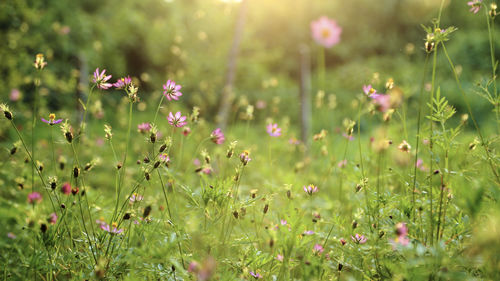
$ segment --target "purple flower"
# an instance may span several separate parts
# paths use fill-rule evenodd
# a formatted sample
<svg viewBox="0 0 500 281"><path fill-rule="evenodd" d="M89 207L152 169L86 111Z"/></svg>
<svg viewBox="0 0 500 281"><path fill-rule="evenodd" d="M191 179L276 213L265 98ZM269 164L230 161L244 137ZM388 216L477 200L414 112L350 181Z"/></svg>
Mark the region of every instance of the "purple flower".
<svg viewBox="0 0 500 281"><path fill-rule="evenodd" d="M169 101L174 100L178 100L181 95L182 97L182 93L178 91L182 88L180 85L176 85L176 84L174 81L170 80L168 80L166 84L163 85L164 92L163 93L164 95Z"/></svg>
<svg viewBox="0 0 500 281"><path fill-rule="evenodd" d="M224 143L225 139L225 137L221 129L219 127L212 132L210 137L211 137L212 142L214 142L216 144L220 144Z"/></svg>
<svg viewBox="0 0 500 281"><path fill-rule="evenodd" d="M352 236L351 234L351 238L355 243L359 244L363 244L367 242L367 240L364 235L360 235L356 233L355 236Z"/></svg>
<svg viewBox="0 0 500 281"><path fill-rule="evenodd" d="M482 0L472 0L467 3L467 5L471 7L469 11L475 14L480 10L481 6Z"/></svg>
<svg viewBox="0 0 500 281"><path fill-rule="evenodd" d="M270 136L275 137L281 136L281 127L280 129L276 123L274 124L268 124L267 127L267 132Z"/></svg>
<svg viewBox="0 0 500 281"><path fill-rule="evenodd" d="M67 182L63 184L61 188L61 192L66 195L69 195L71 192L72 188L69 182Z"/></svg>
<svg viewBox="0 0 500 281"><path fill-rule="evenodd" d="M320 45L326 48L330 48L340 42L340 36L342 32L342 28L338 26L335 21L324 16L315 21L311 22L311 26L312 36L315 41Z"/></svg>
<svg viewBox="0 0 500 281"><path fill-rule="evenodd" d="M139 202L143 200L143 196L136 193L133 193L129 200L131 204L135 202Z"/></svg>
<svg viewBox="0 0 500 281"><path fill-rule="evenodd" d="M317 244L315 244L313 248L313 252L316 254L321 254L324 250L325 249L321 246L323 245Z"/></svg>
<svg viewBox="0 0 500 281"><path fill-rule="evenodd" d="M175 127L182 127L187 124L185 116L182 116L180 111L179 111L175 113L175 116L171 111L168 116L167 119L169 123L169 124Z"/></svg>
<svg viewBox="0 0 500 281"><path fill-rule="evenodd" d="M381 94L375 93L370 95L371 96L369 97L373 99L373 102L376 106L378 111L385 112L390 108L390 96L386 94Z"/></svg>
<svg viewBox="0 0 500 281"><path fill-rule="evenodd" d="M99 68L97 68L94 73L93 77L93 81L99 89L103 89L104 90L108 89L113 86L111 83L107 83L108 80L111 79L112 75L105 75L106 69L103 69L101 73L99 70Z"/></svg>
<svg viewBox="0 0 500 281"><path fill-rule="evenodd" d="M252 160L249 155L250 155L250 152L245 150L245 151L242 152L239 156L241 163L245 166Z"/></svg>
<svg viewBox="0 0 500 281"><path fill-rule="evenodd" d="M259 279L263 278L260 274L252 271L250 271L250 275L254 277L255 279Z"/></svg>
<svg viewBox="0 0 500 281"><path fill-rule="evenodd" d="M151 127L152 128L150 123L142 123L137 126L138 130L138 132L142 133L146 133L150 131Z"/></svg>
<svg viewBox="0 0 500 281"><path fill-rule="evenodd" d="M170 158L168 154L167 153L163 153L159 155L159 159L164 163L169 164L170 160Z"/></svg>
<svg viewBox="0 0 500 281"><path fill-rule="evenodd" d="M56 224L58 217L56 213L51 213L49 218L48 220L50 224Z"/></svg>
<svg viewBox="0 0 500 281"><path fill-rule="evenodd" d="M42 195L40 193L36 192L33 192L28 194L28 201L30 204L39 203L42 201Z"/></svg>
<svg viewBox="0 0 500 281"><path fill-rule="evenodd" d="M7 237L11 239L15 239L17 237L14 233L10 232L8 234L7 232Z"/></svg>
<svg viewBox="0 0 500 281"><path fill-rule="evenodd" d="M364 85L363 88L363 92L368 96L369 96L376 93L376 91L370 84L368 85Z"/></svg>
<svg viewBox="0 0 500 281"><path fill-rule="evenodd" d="M131 84L132 80L131 80L130 76L126 76L128 77L123 77L119 79L114 83L113 84L114 87L118 89L122 89L126 87Z"/></svg>
<svg viewBox="0 0 500 281"><path fill-rule="evenodd" d="M54 113L50 113L52 114L49 114L49 120L47 120L43 118L40 119L45 123L49 124L50 125L58 124L62 122L64 120L62 119L57 119L56 121L56 115Z"/></svg>
<svg viewBox="0 0 500 281"><path fill-rule="evenodd" d="M303 232L303 235L313 235L315 232L311 230L310 230Z"/></svg>
<svg viewBox="0 0 500 281"><path fill-rule="evenodd" d="M318 192L318 187L312 184L307 185L309 186L303 186L303 190L309 195L311 196L314 193Z"/></svg>
<svg viewBox="0 0 500 281"><path fill-rule="evenodd" d="M21 92L17 89L12 89L10 93L10 97L9 95L10 100L14 102L17 101L21 98Z"/></svg>
<svg viewBox="0 0 500 281"><path fill-rule="evenodd" d="M287 225L287 221L283 219L281 219L280 222L280 224L284 226Z"/></svg>
<svg viewBox="0 0 500 281"><path fill-rule="evenodd" d="M107 223L101 222L100 224L100 228L105 231L112 234L119 234L123 232L123 229L117 229L117 223L112 223L112 226L108 225Z"/></svg>

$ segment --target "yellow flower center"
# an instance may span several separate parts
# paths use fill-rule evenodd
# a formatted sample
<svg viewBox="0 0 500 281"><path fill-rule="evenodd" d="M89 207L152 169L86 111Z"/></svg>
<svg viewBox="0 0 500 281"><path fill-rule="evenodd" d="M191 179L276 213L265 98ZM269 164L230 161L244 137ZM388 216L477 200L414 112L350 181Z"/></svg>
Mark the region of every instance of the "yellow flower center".
<svg viewBox="0 0 500 281"><path fill-rule="evenodd" d="M50 113L52 114L49 114L49 118L51 121L55 120L56 116L54 113Z"/></svg>
<svg viewBox="0 0 500 281"><path fill-rule="evenodd" d="M331 33L329 29L324 28L323 30L322 28L321 35L322 37L326 39L327 38L329 37Z"/></svg>
<svg viewBox="0 0 500 281"><path fill-rule="evenodd" d="M115 222L113 222L112 225L113 228L115 228L119 225Z"/></svg>

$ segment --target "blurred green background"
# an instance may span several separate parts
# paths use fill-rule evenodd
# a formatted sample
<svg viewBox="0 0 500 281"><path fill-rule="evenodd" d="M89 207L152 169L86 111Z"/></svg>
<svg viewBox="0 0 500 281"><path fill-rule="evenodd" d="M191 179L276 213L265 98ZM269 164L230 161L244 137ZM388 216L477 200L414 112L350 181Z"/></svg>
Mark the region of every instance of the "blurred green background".
<svg viewBox="0 0 500 281"><path fill-rule="evenodd" d="M18 90L23 97L18 103L28 104L32 101L34 72L32 63L37 53L44 53L49 64L44 74L41 92L50 111L71 110L78 107L78 98L85 100L91 74L96 67L105 68L116 78L129 74L140 84L140 94L143 100L159 96L166 79L172 79L183 86L183 105L187 107L200 106L204 117L212 120L217 112L226 72L229 52L232 42L241 2L228 0L110 0L106 1L86 0L61 1L37 0L8 0L0 2L0 92L4 101L12 91ZM381 85L391 77L409 98L418 93L425 54L423 49L425 33L420 24L431 25L431 20L437 16L441 0L355 0L351 1L307 0L247 0L246 17L239 53L234 91L238 98L232 111L237 112L239 105L254 104L260 100L284 109L293 124L298 121L299 102L298 97L300 66L299 48L302 43L311 47L313 98L317 90L316 57L319 49L310 36L310 22L324 15L336 20L343 29L340 43L326 51L326 101L329 94L335 94L337 109L333 115L314 118L313 129L331 128L332 122L339 125L353 98L360 93L362 85L370 82L375 72L379 73ZM461 71L461 77L467 91L481 78L492 74L484 9L475 15L469 12L465 1L446 1L442 22L442 28L452 25L458 28L448 45L450 54ZM446 62L442 57L442 65L439 69L438 82L451 103L457 107L460 114L466 112ZM473 98L473 107L479 122L489 119L492 108L485 100ZM104 102L119 98L119 94L107 94Z"/></svg>

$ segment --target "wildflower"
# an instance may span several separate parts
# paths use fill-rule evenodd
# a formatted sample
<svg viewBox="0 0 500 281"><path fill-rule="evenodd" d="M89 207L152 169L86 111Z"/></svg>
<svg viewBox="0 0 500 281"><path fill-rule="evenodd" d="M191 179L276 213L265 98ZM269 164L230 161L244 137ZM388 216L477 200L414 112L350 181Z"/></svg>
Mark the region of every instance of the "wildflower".
<svg viewBox="0 0 500 281"><path fill-rule="evenodd" d="M210 137L213 143L214 142L216 144L220 144L224 143L225 139L225 137L223 133L220 128L216 128L211 134Z"/></svg>
<svg viewBox="0 0 500 281"><path fill-rule="evenodd" d="M400 151L409 153L411 149L410 143L409 145L406 141L407 140L403 140L401 144L398 147L398 148Z"/></svg>
<svg viewBox="0 0 500 281"><path fill-rule="evenodd" d="M395 231L397 236L395 240L391 240L389 241L393 244L393 248L395 248L398 244L402 246L406 246L408 245L410 241L408 237L407 238L408 233L408 229L405 223L401 223L401 222L396 224L396 231Z"/></svg>
<svg viewBox="0 0 500 281"><path fill-rule="evenodd" d="M304 231L303 234L304 235L313 235L315 232L311 230L306 230L308 231Z"/></svg>
<svg viewBox="0 0 500 281"><path fill-rule="evenodd" d="M489 13L490 17L494 19L498 13L497 12L497 4L495 3L491 3L490 5L490 9Z"/></svg>
<svg viewBox="0 0 500 281"><path fill-rule="evenodd" d="M289 144L294 145L299 145L301 143L300 140L299 140L294 137L293 137L289 139Z"/></svg>
<svg viewBox="0 0 500 281"><path fill-rule="evenodd" d="M53 113L51 113L51 115L50 113L47 121L46 119L42 117L41 119L43 122L48 124L52 126L52 125L61 123L64 120L62 119L57 119L56 121L56 115Z"/></svg>
<svg viewBox="0 0 500 281"><path fill-rule="evenodd" d="M279 254L276 256L276 258L277 260L282 262L284 258L283 255Z"/></svg>
<svg viewBox="0 0 500 281"><path fill-rule="evenodd" d="M45 61L44 55L39 53L39 54L36 55L36 60L35 58L34 66L36 69L40 69L40 70L44 68L47 64Z"/></svg>
<svg viewBox="0 0 500 281"><path fill-rule="evenodd" d="M189 264L188 268L188 272L192 273L193 272L198 272L199 270L199 266L198 262L194 261L191 261Z"/></svg>
<svg viewBox="0 0 500 281"><path fill-rule="evenodd" d="M166 84L163 85L164 92L163 93L164 95L169 101L174 100L178 100L181 95L182 97L182 93L178 91L182 88L181 86L176 84L174 81L170 80L168 80Z"/></svg>
<svg viewBox="0 0 500 281"><path fill-rule="evenodd" d="M345 138L350 141L354 140L354 136L351 134L349 135L345 133L342 133L342 136Z"/></svg>
<svg viewBox="0 0 500 281"><path fill-rule="evenodd" d="M182 127L187 124L185 116L182 116L180 111L179 111L175 113L175 115L170 112L168 117L167 118L169 124L175 127Z"/></svg>
<svg viewBox="0 0 500 281"><path fill-rule="evenodd" d="M282 226L286 226L287 225L287 221L283 219L282 220L281 218L280 223Z"/></svg>
<svg viewBox="0 0 500 281"><path fill-rule="evenodd" d="M280 129L276 123L274 124L268 124L267 127L267 133L272 137L276 137L281 136L281 127Z"/></svg>
<svg viewBox="0 0 500 281"><path fill-rule="evenodd" d="M119 234L123 232L123 229L117 229L117 223L113 222L111 226L105 223L101 223L100 226L101 229L109 233L114 234Z"/></svg>
<svg viewBox="0 0 500 281"><path fill-rule="evenodd" d="M320 254L324 251L324 247L323 249L322 245L319 244L315 244L313 248L313 251L314 253L319 255Z"/></svg>
<svg viewBox="0 0 500 281"><path fill-rule="evenodd" d="M152 128L150 123L142 123L137 126L139 134L140 133L145 133L150 131L151 129Z"/></svg>
<svg viewBox="0 0 500 281"><path fill-rule="evenodd" d="M307 186L303 186L303 190L309 195L311 196L314 193L318 192L318 187L313 185L314 184L310 184Z"/></svg>
<svg viewBox="0 0 500 281"><path fill-rule="evenodd" d="M127 87L131 84L132 80L129 76L118 79L115 83L111 84L116 88L119 89L123 89Z"/></svg>
<svg viewBox="0 0 500 281"><path fill-rule="evenodd" d="M327 134L327 131L323 129L319 132L321 133L316 134L313 136L313 140L316 141L321 140L325 138Z"/></svg>
<svg viewBox="0 0 500 281"><path fill-rule="evenodd" d="M482 0L473 0L468 2L467 1L467 5L471 7L469 11L475 14L480 10L481 6Z"/></svg>
<svg viewBox="0 0 500 281"><path fill-rule="evenodd" d="M366 94L364 95L370 96L377 93L375 89L371 86L371 84L367 85L364 85L363 88L363 92Z"/></svg>
<svg viewBox="0 0 500 281"><path fill-rule="evenodd" d="M182 133L184 136L188 136L191 132L191 129L188 127L184 127L182 131Z"/></svg>
<svg viewBox="0 0 500 281"><path fill-rule="evenodd" d="M14 233L10 232L8 234L7 232L7 237L11 239L15 239L17 237Z"/></svg>
<svg viewBox="0 0 500 281"><path fill-rule="evenodd" d="M255 279L259 279L263 278L262 275L261 275L258 273L251 271L250 270L250 275L254 277Z"/></svg>
<svg viewBox="0 0 500 281"><path fill-rule="evenodd" d="M345 159L341 161L340 161L337 166L340 168L344 168L347 164L347 160Z"/></svg>
<svg viewBox="0 0 500 281"><path fill-rule="evenodd" d="M364 235L360 235L356 233L355 236L352 236L351 234L351 239L357 244L363 244L367 242L367 240Z"/></svg>
<svg viewBox="0 0 500 281"><path fill-rule="evenodd" d="M98 88L101 89L105 90L108 89L113 86L111 83L107 83L108 80L111 79L112 75L105 75L106 69L103 69L102 72L99 72L99 68L97 68L94 73L93 78L93 83L95 83Z"/></svg>
<svg viewBox="0 0 500 281"><path fill-rule="evenodd" d="M143 200L143 196L136 193L133 193L129 200L131 204L137 202L139 202Z"/></svg>
<svg viewBox="0 0 500 281"><path fill-rule="evenodd" d="M234 153L234 150L236 146L237 142L238 141L232 141L228 147L226 154L227 159L228 158L231 158Z"/></svg>
<svg viewBox="0 0 500 281"><path fill-rule="evenodd" d="M13 115L8 106L7 105L2 103L1 105L0 103L0 110L3 111L4 115L8 120L12 120L13 119Z"/></svg>
<svg viewBox="0 0 500 281"><path fill-rule="evenodd" d="M58 217L56 213L51 213L49 219L47 221L51 224L56 224Z"/></svg>
<svg viewBox="0 0 500 281"><path fill-rule="evenodd" d="M28 194L28 201L30 204L39 203L42 201L42 195L40 193L36 192L31 192L33 193Z"/></svg>
<svg viewBox="0 0 500 281"><path fill-rule="evenodd" d="M246 150L244 150L239 156L240 160L245 167L251 160L250 156L249 158L250 152Z"/></svg>
<svg viewBox="0 0 500 281"><path fill-rule="evenodd" d="M381 94L376 93L372 94L368 97L372 98L373 102L378 110L382 112L386 112L390 107L390 96L386 94Z"/></svg>
<svg viewBox="0 0 500 281"><path fill-rule="evenodd" d="M20 100L21 96L21 92L17 89L12 89L10 93L9 98L11 101L15 102L19 100Z"/></svg>
<svg viewBox="0 0 500 281"><path fill-rule="evenodd" d="M111 140L113 135L112 132L112 127L106 124L104 125L105 137L107 140Z"/></svg>
<svg viewBox="0 0 500 281"><path fill-rule="evenodd" d="M324 16L319 19L311 23L311 28L313 39L320 45L326 48L330 48L340 42L340 36L342 32L342 28L338 26L336 22L332 20L325 16Z"/></svg>
<svg viewBox="0 0 500 281"><path fill-rule="evenodd" d="M72 143L73 137L72 129L68 122L68 120L67 119L65 123L61 125L61 130L63 133L68 143Z"/></svg>

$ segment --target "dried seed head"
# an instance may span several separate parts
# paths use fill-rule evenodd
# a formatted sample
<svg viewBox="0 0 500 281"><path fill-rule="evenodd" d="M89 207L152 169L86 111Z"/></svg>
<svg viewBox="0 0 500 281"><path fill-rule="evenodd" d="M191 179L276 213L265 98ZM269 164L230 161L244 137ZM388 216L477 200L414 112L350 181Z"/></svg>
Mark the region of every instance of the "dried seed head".
<svg viewBox="0 0 500 281"><path fill-rule="evenodd" d="M78 178L79 174L80 174L80 170L79 168L75 166L73 170L73 174L74 178Z"/></svg>
<svg viewBox="0 0 500 281"><path fill-rule="evenodd" d="M265 214L268 212L269 206L267 203L264 207L263 212Z"/></svg>
<svg viewBox="0 0 500 281"><path fill-rule="evenodd" d="M149 216L151 212L152 208L149 204L144 210L143 214L143 218L145 218Z"/></svg>

